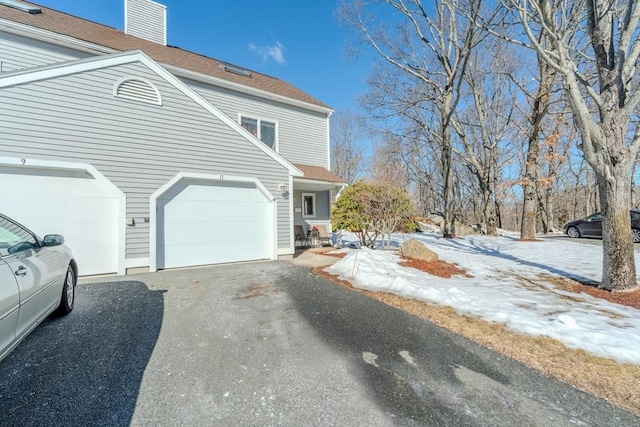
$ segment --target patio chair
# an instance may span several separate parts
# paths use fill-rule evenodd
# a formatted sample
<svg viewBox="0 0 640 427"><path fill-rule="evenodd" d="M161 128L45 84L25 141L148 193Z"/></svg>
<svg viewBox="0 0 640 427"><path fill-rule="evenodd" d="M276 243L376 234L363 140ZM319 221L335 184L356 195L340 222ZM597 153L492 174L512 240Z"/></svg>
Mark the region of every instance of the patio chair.
<svg viewBox="0 0 640 427"><path fill-rule="evenodd" d="M327 246L332 244L331 240L331 236L327 229L327 226L324 224L318 224L320 225L316 225L318 232L318 237L320 241L321 246L325 244L325 242Z"/></svg>
<svg viewBox="0 0 640 427"><path fill-rule="evenodd" d="M301 247L308 247L309 245L309 239L302 226L300 225L295 225L294 228L294 246L295 248L295 243L299 241Z"/></svg>

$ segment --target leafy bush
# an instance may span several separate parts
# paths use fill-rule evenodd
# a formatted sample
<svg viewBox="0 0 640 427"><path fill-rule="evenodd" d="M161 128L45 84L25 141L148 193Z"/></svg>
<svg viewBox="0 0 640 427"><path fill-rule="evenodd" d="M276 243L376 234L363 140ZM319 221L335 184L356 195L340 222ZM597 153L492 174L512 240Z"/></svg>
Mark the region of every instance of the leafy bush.
<svg viewBox="0 0 640 427"><path fill-rule="evenodd" d="M355 233L363 246L373 247L378 236L383 235L383 246L387 247L391 233L404 230L415 230L416 225L413 219L414 209L410 198L404 190L387 183L359 181L343 190L332 209L331 220L333 229L343 229Z"/></svg>

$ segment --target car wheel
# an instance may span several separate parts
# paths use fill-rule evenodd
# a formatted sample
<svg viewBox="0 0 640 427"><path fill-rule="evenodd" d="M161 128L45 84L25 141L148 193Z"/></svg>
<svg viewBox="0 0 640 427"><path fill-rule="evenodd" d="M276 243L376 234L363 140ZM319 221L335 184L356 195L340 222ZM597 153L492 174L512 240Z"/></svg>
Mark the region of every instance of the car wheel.
<svg viewBox="0 0 640 427"><path fill-rule="evenodd" d="M69 264L67 271L62 292L60 303L55 313L56 315L61 316L68 314L73 310L75 299L75 295L76 279L75 274L73 268Z"/></svg>
<svg viewBox="0 0 640 427"><path fill-rule="evenodd" d="M640 243L640 229L634 229L630 230L632 231L633 242L636 243Z"/></svg>
<svg viewBox="0 0 640 427"><path fill-rule="evenodd" d="M578 238L580 237L580 233L578 229L575 227L569 227L567 231L568 236L572 238Z"/></svg>

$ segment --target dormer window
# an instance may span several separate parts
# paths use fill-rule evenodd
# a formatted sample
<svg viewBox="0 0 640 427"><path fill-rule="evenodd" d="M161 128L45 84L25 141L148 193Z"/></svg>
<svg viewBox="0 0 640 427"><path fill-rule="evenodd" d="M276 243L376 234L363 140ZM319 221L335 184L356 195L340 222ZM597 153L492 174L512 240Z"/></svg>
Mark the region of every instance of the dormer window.
<svg viewBox="0 0 640 427"><path fill-rule="evenodd" d="M276 123L256 118L241 116L240 121L241 126L247 130L269 147L275 150L277 149L276 140Z"/></svg>

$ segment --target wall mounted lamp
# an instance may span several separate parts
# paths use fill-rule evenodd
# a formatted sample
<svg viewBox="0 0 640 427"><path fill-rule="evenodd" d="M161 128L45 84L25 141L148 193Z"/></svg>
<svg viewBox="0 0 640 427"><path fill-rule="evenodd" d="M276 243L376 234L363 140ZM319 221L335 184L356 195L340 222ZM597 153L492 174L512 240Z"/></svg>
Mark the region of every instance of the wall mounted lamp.
<svg viewBox="0 0 640 427"><path fill-rule="evenodd" d="M289 195L289 191L288 186L284 183L280 183L278 187L278 189L281 194L283 198L287 198Z"/></svg>

